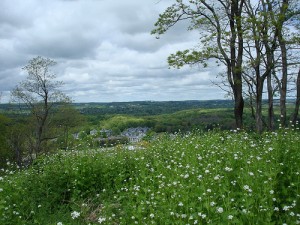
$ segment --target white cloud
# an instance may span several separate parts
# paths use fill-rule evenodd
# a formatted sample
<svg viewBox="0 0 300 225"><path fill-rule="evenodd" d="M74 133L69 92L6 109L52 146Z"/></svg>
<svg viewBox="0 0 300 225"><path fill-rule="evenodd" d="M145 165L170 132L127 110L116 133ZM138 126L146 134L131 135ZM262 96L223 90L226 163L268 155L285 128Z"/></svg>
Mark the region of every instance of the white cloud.
<svg viewBox="0 0 300 225"><path fill-rule="evenodd" d="M178 100L223 98L223 93L211 85L210 80L216 76L207 69L198 68L168 69L167 56L175 51L193 47L197 42L199 35L195 32L187 32L185 24L177 26L158 40L150 33L159 14L173 2L169 0L162 1L148 0L131 0L116 2L105 0L1 0L0 5L4 12L0 16L0 91L8 95L8 91L24 78L24 73L21 68L32 58L38 55L51 58L58 62L57 66L53 68L57 75L58 79L63 80L65 84L64 89L70 97L77 101L125 101L148 100Z"/></svg>

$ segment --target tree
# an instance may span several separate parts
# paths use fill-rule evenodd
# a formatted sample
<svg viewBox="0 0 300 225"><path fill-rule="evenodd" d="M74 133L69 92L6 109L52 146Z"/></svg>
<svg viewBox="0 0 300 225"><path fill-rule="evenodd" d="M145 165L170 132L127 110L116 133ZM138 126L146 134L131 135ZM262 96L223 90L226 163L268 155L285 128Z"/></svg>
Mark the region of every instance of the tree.
<svg viewBox="0 0 300 225"><path fill-rule="evenodd" d="M185 65L192 65L202 63L206 66L210 59L216 59L226 66L226 71L227 81L232 91L234 99L234 113L237 128L243 128L243 116L244 104L242 82L242 70L244 45L242 21L242 14L245 0L214 0L210 1L200 0L190 0L185 3L181 0L176 0L176 3L166 9L164 13L160 14L158 19L155 24L156 28L152 32L152 34L162 35L173 26L181 21L186 20L190 22L189 30L201 29L201 43L202 49L191 49L178 52L169 56L168 61L170 66L179 68Z"/></svg>
<svg viewBox="0 0 300 225"><path fill-rule="evenodd" d="M288 83L289 72L291 69L291 65L299 64L299 60L297 63L293 62L292 54L296 54L293 50L295 44L299 50L299 34L293 32L293 30L299 26L300 4L298 0L266 0L268 7L272 7L272 14L271 21L276 29L275 31L278 35L278 44L279 48L278 55L279 62L277 66L279 68L274 76L276 78L280 96L280 114L281 112L280 122L283 127L286 126L287 115L286 108L286 102L287 94L289 90ZM280 79L277 74L281 75Z"/></svg>
<svg viewBox="0 0 300 225"><path fill-rule="evenodd" d="M72 130L72 129L77 128L84 125L86 121L84 116L80 114L80 112L74 108L69 104L65 105L63 105L58 108L53 119L53 124L55 125L56 129L52 130L57 134L59 140L61 140L60 147L67 149L70 147L70 137Z"/></svg>
<svg viewBox="0 0 300 225"><path fill-rule="evenodd" d="M277 30L270 21L272 21L273 7L268 4L268 0L266 1L263 0L254 5L251 0L246 0L245 5L245 14L247 15L244 19L244 36L245 42L243 74L245 82L248 86L249 94L254 99L255 105L255 110L252 108L255 112L256 130L260 133L263 129L262 106L264 83L267 77L269 82L273 71L275 63L274 60L274 53L277 48L278 33ZM269 97L273 98L272 86L268 82L269 93ZM270 110L272 110L273 99L270 105ZM273 113L271 112L270 116L273 117ZM270 122L270 127L274 126Z"/></svg>
<svg viewBox="0 0 300 225"><path fill-rule="evenodd" d="M9 148L9 144L8 143L7 138L9 134L10 124L11 123L10 119L0 114L0 168L4 168L6 163L6 160L14 158L13 157L13 155Z"/></svg>
<svg viewBox="0 0 300 225"><path fill-rule="evenodd" d="M27 78L16 86L16 87L12 92L13 101L20 102L24 103L30 111L33 118L34 124L35 129L34 134L35 143L34 148L36 154L42 153L43 149L42 144L48 140L52 138L52 137L47 136L47 130L51 125L51 118L53 114L53 109L56 104L69 101L68 97L59 90L63 83L55 80L56 76L50 71L50 67L54 66L56 63L51 59L38 56L38 57L31 59L28 64L23 68L28 74Z"/></svg>
<svg viewBox="0 0 300 225"><path fill-rule="evenodd" d="M299 69L296 82L296 100L295 105L294 112L292 116L292 122L295 126L296 125L297 119L299 113L300 101L300 67Z"/></svg>
<svg viewBox="0 0 300 225"><path fill-rule="evenodd" d="M160 35L164 33L176 24L184 20L189 22L189 30L201 29L200 37L201 43L199 48L190 49L182 51L178 51L168 57L168 62L170 66L180 68L186 65L192 65L202 63L205 67L211 59L215 59L225 65L226 69L226 82L223 81L223 85L229 86L235 102L234 113L237 127L242 128L243 122L244 94L248 95L252 108L252 113L255 118L257 131L261 132L263 128L262 104L265 82L267 80L269 102L268 117L269 115L268 125L271 130L274 128L273 98L275 91L279 90L280 100L281 122L283 127L286 122L286 103L287 93L292 89L288 85L289 75L292 70L291 65L300 64L292 61L291 56L293 52L291 49L296 43L299 50L299 34L292 31L299 27L300 5L298 0L262 0L258 1L246 0L214 0L210 1L200 0L176 0L176 3L166 9L164 13L160 15L155 25L157 27L151 33ZM249 93L244 92L243 83L247 88ZM275 86L271 82L275 80L277 82Z"/></svg>

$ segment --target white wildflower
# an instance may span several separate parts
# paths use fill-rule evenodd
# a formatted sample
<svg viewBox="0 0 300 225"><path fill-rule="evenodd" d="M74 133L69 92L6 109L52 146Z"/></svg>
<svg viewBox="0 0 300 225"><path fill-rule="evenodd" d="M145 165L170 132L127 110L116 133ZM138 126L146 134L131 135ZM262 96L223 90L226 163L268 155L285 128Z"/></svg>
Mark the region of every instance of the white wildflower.
<svg viewBox="0 0 300 225"><path fill-rule="evenodd" d="M233 170L232 168L226 167L225 166L225 171L229 172Z"/></svg>
<svg viewBox="0 0 300 225"><path fill-rule="evenodd" d="M290 207L288 206L284 206L283 209L284 211L288 211Z"/></svg>
<svg viewBox="0 0 300 225"><path fill-rule="evenodd" d="M224 209L222 207L218 207L217 210L218 213L223 213Z"/></svg>
<svg viewBox="0 0 300 225"><path fill-rule="evenodd" d="M184 177L184 179L187 179L189 176L189 174L185 174Z"/></svg>
<svg viewBox="0 0 300 225"><path fill-rule="evenodd" d="M220 178L220 176L218 175L214 177L214 180L219 180Z"/></svg>
<svg viewBox="0 0 300 225"><path fill-rule="evenodd" d="M75 211L71 213L72 220L73 219L75 219L79 217L80 216L80 212Z"/></svg>
<svg viewBox="0 0 300 225"><path fill-rule="evenodd" d="M106 218L105 217L101 217L99 218L98 219L98 223L100 223L101 225L101 223L106 221Z"/></svg>

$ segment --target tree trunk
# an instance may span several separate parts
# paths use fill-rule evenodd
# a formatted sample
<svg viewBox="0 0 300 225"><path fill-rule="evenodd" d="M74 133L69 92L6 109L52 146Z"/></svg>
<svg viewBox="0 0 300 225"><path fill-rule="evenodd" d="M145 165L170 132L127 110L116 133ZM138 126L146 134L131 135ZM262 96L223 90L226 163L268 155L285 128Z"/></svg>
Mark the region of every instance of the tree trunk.
<svg viewBox="0 0 300 225"><path fill-rule="evenodd" d="M300 69L299 69L297 78L296 87L296 98L295 107L293 115L292 120L293 125L296 126L297 119L299 111L300 103Z"/></svg>
<svg viewBox="0 0 300 225"><path fill-rule="evenodd" d="M43 127L44 126L40 125L39 126L37 129L37 134L36 134L37 136L36 141L35 152L37 155L42 151L41 147L42 141Z"/></svg>
<svg viewBox="0 0 300 225"><path fill-rule="evenodd" d="M278 40L281 52L282 73L282 76L280 84L280 113L281 111L280 120L281 126L284 127L286 126L286 104L287 86L288 68L287 51L286 44L285 40L283 36L283 24L285 20L285 16L288 8L289 2L288 0L282 0L282 5L280 10L280 14L278 28Z"/></svg>
<svg viewBox="0 0 300 225"><path fill-rule="evenodd" d="M234 93L234 99L235 103L234 108L234 112L236 124L236 128L241 129L243 128L243 117L244 101L242 95L242 85L237 85L236 83Z"/></svg>
<svg viewBox="0 0 300 225"><path fill-rule="evenodd" d="M263 130L262 111L262 99L263 87L264 79L263 79L260 77L258 77L257 79L257 83L256 100L256 129L258 133L261 133Z"/></svg>
<svg viewBox="0 0 300 225"><path fill-rule="evenodd" d="M282 57L281 55L282 67L282 76L280 86L281 86L280 91L280 114L281 112L280 118L280 122L282 127L285 127L286 125L286 104L287 86L288 68L287 57L287 53L286 44L282 36L282 34L280 34L279 37L279 41Z"/></svg>
<svg viewBox="0 0 300 225"><path fill-rule="evenodd" d="M268 127L270 131L273 131L275 127L274 124L274 115L273 98L274 97L273 92L272 81L271 76L268 76L267 79L268 95Z"/></svg>
<svg viewBox="0 0 300 225"><path fill-rule="evenodd" d="M234 109L234 113L236 122L236 126L239 130L243 128L243 118L244 102L243 95L242 74L243 52L244 47L243 32L241 16L242 10L244 4L244 0L240 1L236 0L231 1L230 25L231 32L230 49L231 62L230 62L233 81L234 82L232 86L233 88L234 98L235 104Z"/></svg>

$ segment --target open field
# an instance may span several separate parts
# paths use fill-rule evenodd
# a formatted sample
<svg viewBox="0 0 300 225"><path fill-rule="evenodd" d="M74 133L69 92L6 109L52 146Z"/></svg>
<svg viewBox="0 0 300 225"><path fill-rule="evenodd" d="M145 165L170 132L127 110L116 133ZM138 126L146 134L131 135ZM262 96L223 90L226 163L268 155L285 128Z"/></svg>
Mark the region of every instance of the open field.
<svg viewBox="0 0 300 225"><path fill-rule="evenodd" d="M123 145L110 149L90 149L87 144L81 143L71 152L62 151L54 155L42 157L27 170L17 173L13 166L0 178L0 224L6 225L15 224L151 224L300 224L300 218L300 139L299 130L282 130L260 136L243 132L197 132L185 134L165 135L139 149L132 151L126 150Z"/></svg>

